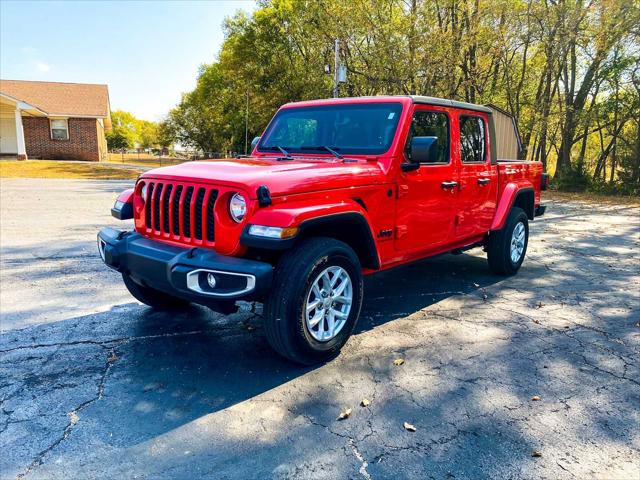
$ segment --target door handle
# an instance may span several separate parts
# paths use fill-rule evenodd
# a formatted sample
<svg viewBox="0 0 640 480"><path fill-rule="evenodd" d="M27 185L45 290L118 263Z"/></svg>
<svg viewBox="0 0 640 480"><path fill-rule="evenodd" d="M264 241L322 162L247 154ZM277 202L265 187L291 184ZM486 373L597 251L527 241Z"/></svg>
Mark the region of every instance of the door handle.
<svg viewBox="0 0 640 480"><path fill-rule="evenodd" d="M477 181L478 185L482 185L481 186L489 184L491 180L490 178L479 178Z"/></svg>
<svg viewBox="0 0 640 480"><path fill-rule="evenodd" d="M458 186L458 182L452 181L446 181L441 183L441 188L444 189L449 189L453 190L454 188Z"/></svg>

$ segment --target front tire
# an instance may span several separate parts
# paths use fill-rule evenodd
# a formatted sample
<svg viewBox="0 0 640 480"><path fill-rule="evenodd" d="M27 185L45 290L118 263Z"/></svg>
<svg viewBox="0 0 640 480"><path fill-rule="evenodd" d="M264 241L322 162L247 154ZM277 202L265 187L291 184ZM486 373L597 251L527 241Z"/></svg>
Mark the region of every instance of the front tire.
<svg viewBox="0 0 640 480"><path fill-rule="evenodd" d="M495 274L502 275L512 275L516 273L522 264L525 257L528 244L529 231L528 218L525 212L520 208L513 206L502 229L491 233L488 239L487 247L488 261L490 268Z"/></svg>
<svg viewBox="0 0 640 480"><path fill-rule="evenodd" d="M356 254L347 244L331 238L320 237L304 240L281 258L276 267L272 291L265 304L265 332L267 340L274 350L287 359L300 364L309 365L328 360L336 356L351 334L359 317L363 295L363 281L360 262Z"/></svg>
<svg viewBox="0 0 640 480"><path fill-rule="evenodd" d="M129 292L139 301L155 309L162 310L175 310L185 308L189 305L188 301L175 297L147 286L144 286L134 281L130 276L124 273L122 275L124 283Z"/></svg>

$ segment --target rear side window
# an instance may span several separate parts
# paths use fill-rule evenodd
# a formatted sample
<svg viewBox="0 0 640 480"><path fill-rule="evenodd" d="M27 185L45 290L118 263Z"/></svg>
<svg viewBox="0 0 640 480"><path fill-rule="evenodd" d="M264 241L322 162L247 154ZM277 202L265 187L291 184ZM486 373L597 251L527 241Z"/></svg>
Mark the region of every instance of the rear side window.
<svg viewBox="0 0 640 480"><path fill-rule="evenodd" d="M449 123L447 114L438 112L420 111L416 111L413 116L409 133L405 147L405 155L411 161L411 142L414 137L429 136L434 136L438 138L438 153L435 164L444 164L449 163Z"/></svg>
<svg viewBox="0 0 640 480"><path fill-rule="evenodd" d="M485 124L483 119L475 116L460 116L460 137L461 159L463 163L473 163L484 162L486 159L486 143Z"/></svg>

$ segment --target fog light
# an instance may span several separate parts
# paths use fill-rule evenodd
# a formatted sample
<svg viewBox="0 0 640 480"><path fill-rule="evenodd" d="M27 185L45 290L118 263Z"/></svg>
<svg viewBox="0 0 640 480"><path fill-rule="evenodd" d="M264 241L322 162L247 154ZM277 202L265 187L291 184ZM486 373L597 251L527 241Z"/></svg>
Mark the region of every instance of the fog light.
<svg viewBox="0 0 640 480"><path fill-rule="evenodd" d="M210 273L208 273L207 276L207 282L209 286L211 289L215 289L217 282L215 277L214 274Z"/></svg>

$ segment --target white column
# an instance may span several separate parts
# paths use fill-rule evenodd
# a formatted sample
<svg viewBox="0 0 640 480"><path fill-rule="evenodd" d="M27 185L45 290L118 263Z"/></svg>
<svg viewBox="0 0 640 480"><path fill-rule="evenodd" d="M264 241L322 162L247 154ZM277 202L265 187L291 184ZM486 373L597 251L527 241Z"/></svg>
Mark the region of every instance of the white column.
<svg viewBox="0 0 640 480"><path fill-rule="evenodd" d="M16 107L15 114L16 129L17 145L17 160L26 160L27 158L24 136L24 132L23 128L21 112L20 108Z"/></svg>

